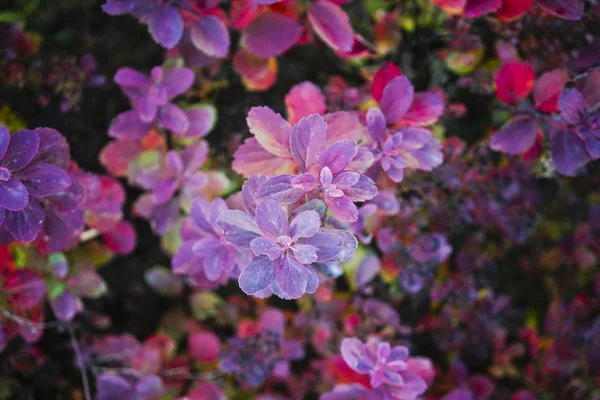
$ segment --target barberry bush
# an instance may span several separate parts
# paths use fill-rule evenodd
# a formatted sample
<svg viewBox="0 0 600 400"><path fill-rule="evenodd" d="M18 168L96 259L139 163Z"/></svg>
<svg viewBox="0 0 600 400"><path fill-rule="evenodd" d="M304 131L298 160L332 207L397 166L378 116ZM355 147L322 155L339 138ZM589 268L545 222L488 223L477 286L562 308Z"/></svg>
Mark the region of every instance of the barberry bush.
<svg viewBox="0 0 600 400"><path fill-rule="evenodd" d="M600 111L600 3L595 0L111 0L49 2L13 0L0 10L0 399L169 400L488 400L600 400Z"/></svg>

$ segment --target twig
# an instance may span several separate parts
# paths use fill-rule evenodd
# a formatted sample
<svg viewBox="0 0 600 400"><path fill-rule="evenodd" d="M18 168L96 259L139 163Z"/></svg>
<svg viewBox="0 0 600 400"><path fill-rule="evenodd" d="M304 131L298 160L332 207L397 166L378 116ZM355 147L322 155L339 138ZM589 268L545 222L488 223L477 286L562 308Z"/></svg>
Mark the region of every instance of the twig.
<svg viewBox="0 0 600 400"><path fill-rule="evenodd" d="M80 347L75 336L72 325L68 323L67 328L69 332L71 342L76 358L79 370L81 375L84 393L85 400L92 400L87 374L84 366L83 359Z"/></svg>

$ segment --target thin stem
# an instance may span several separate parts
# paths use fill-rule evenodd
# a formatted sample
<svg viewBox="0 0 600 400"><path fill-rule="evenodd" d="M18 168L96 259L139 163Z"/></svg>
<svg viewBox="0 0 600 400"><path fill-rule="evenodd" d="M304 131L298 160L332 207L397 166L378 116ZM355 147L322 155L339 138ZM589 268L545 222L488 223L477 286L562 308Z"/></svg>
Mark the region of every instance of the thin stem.
<svg viewBox="0 0 600 400"><path fill-rule="evenodd" d="M72 346L75 353L76 358L78 367L81 375L84 393L85 400L92 400L87 374L85 370L83 359L80 347L78 342L75 336L73 328L71 324L68 324L67 326L69 333Z"/></svg>

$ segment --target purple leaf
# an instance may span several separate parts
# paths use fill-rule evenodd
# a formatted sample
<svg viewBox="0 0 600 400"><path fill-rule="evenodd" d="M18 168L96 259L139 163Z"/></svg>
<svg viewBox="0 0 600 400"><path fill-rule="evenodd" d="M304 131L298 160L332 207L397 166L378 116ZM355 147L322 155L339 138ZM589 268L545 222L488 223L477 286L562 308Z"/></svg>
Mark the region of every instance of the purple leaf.
<svg viewBox="0 0 600 400"><path fill-rule="evenodd" d="M3 158L8 148L11 138L11 136L7 128L3 126L0 126L0 160Z"/></svg>
<svg viewBox="0 0 600 400"><path fill-rule="evenodd" d="M299 244L294 246L293 253L295 258L302 264L310 264L316 262L318 258L316 253L316 249L312 246L308 245L301 245Z"/></svg>
<svg viewBox="0 0 600 400"><path fill-rule="evenodd" d="M369 254L361 261L356 272L355 277L356 284L359 288L365 286L376 277L379 272L381 268L380 258L373 254Z"/></svg>
<svg viewBox="0 0 600 400"><path fill-rule="evenodd" d="M256 256L264 255L268 256L270 260L274 260L280 257L283 253L284 249L273 239L265 237L256 237L250 244L250 248Z"/></svg>
<svg viewBox="0 0 600 400"><path fill-rule="evenodd" d="M98 377L96 383L97 389L96 400L125 400L133 397L133 387L127 380L119 375L112 373L104 373Z"/></svg>
<svg viewBox="0 0 600 400"><path fill-rule="evenodd" d="M324 232L319 232L309 237L298 240L299 245L300 244L313 246L316 250L317 256L318 257L317 261L320 262L330 261L338 256L342 250L343 246L342 240L338 235Z"/></svg>
<svg viewBox="0 0 600 400"><path fill-rule="evenodd" d="M564 90L560 97L558 104L561 113L561 117L570 124L577 125L586 123L589 118L589 114L585 102L583 95L576 89L569 88Z"/></svg>
<svg viewBox="0 0 600 400"><path fill-rule="evenodd" d="M66 290L56 298L51 300L50 304L53 312L57 319L61 321L68 322L74 318L78 311L79 307L78 300L71 291Z"/></svg>
<svg viewBox="0 0 600 400"><path fill-rule="evenodd" d="M63 170L53 165L45 163L37 163L18 172L18 177L26 187L29 194L35 197L40 197L58 194L66 190L71 184L71 177Z"/></svg>
<svg viewBox="0 0 600 400"><path fill-rule="evenodd" d="M289 49L300 39L303 30L301 24L294 18L280 13L271 12L264 13L254 20L250 26L244 30L242 37L242 42L250 53L262 58L267 58L279 56Z"/></svg>
<svg viewBox="0 0 600 400"><path fill-rule="evenodd" d="M574 176L577 170L584 165L590 160L585 147L585 143L574 133L565 129L557 132L551 139L551 151L552 159L557 170L562 174L568 176Z"/></svg>
<svg viewBox="0 0 600 400"><path fill-rule="evenodd" d="M259 174L255 174L243 183L242 188L242 200L245 210L251 214L255 214L256 204L256 199L257 193L260 187L266 182L268 178L264 175Z"/></svg>
<svg viewBox="0 0 600 400"><path fill-rule="evenodd" d="M187 91L193 84L195 75L193 71L187 68L174 68L165 72L160 83L160 87L164 89L166 94L167 100L169 100Z"/></svg>
<svg viewBox="0 0 600 400"><path fill-rule="evenodd" d="M295 185L293 181L297 178L293 175L285 174L270 179L259 188L256 194L256 199L270 199L279 203L292 204L300 200L304 196L307 191L302 185Z"/></svg>
<svg viewBox="0 0 600 400"><path fill-rule="evenodd" d="M378 108L372 108L367 111L366 120L368 131L370 135L375 141L379 143L383 143L385 139L387 131L386 130L386 119L383 113Z"/></svg>
<svg viewBox="0 0 600 400"><path fill-rule="evenodd" d="M151 15L148 29L155 42L168 49L175 47L182 37L184 26L184 22L182 17L178 10L173 7L166 5L155 8Z"/></svg>
<svg viewBox="0 0 600 400"><path fill-rule="evenodd" d="M361 374L367 374L370 370L369 355L365 344L357 338L344 338L341 343L340 350L342 357L348 366L353 370Z"/></svg>
<svg viewBox="0 0 600 400"><path fill-rule="evenodd" d="M467 0L463 11L463 15L467 18L473 18L496 11L502 7L502 0Z"/></svg>
<svg viewBox="0 0 600 400"><path fill-rule="evenodd" d="M229 51L230 43L229 31L223 21L218 17L214 15L207 15L200 18L200 20L190 28L191 40L195 47L197 48L207 55L215 57L224 57L227 53Z"/></svg>
<svg viewBox="0 0 600 400"><path fill-rule="evenodd" d="M538 0L537 3L539 6L549 13L564 19L573 20L580 20L583 16L584 6L583 1L579 0Z"/></svg>
<svg viewBox="0 0 600 400"><path fill-rule="evenodd" d="M277 266L275 261L271 261L267 256L261 256L254 258L251 263L246 266L240 275L239 280L239 285L243 292L250 295L258 292L268 287L275 279Z"/></svg>
<svg viewBox="0 0 600 400"><path fill-rule="evenodd" d="M537 127L536 117L527 115L521 115L515 117L505 124L499 131L495 133L490 142L490 147L494 150L503 152L514 155L523 153L530 149L535 143Z"/></svg>
<svg viewBox="0 0 600 400"><path fill-rule="evenodd" d="M327 126L323 118L317 114L313 114L303 118L293 127L290 139L291 154L303 173L305 171L318 162L321 152L325 149Z"/></svg>
<svg viewBox="0 0 600 400"><path fill-rule="evenodd" d="M184 133L174 132L175 133L187 137L205 137L214 126L216 117L214 109L211 110L209 107L204 107L200 106L198 107L192 108L185 111L189 124L187 129Z"/></svg>
<svg viewBox="0 0 600 400"><path fill-rule="evenodd" d="M286 297L292 299L300 298L306 291L308 280L308 274L306 268L292 257L285 257L276 268L276 281L279 288Z"/></svg>
<svg viewBox="0 0 600 400"><path fill-rule="evenodd" d="M31 130L20 130L11 135L10 142L4 156L0 162L1 167L6 167L9 171L17 171L27 166L37 153L40 145L40 141L36 132Z"/></svg>
<svg viewBox="0 0 600 400"><path fill-rule="evenodd" d="M40 140L40 144L39 149L32 162L42 162L55 165L67 171L70 161L70 151L69 146L64 136L54 129L48 128L37 128L35 130Z"/></svg>
<svg viewBox="0 0 600 400"><path fill-rule="evenodd" d="M293 240L310 237L318 232L321 224L320 215L316 211L308 210L302 212L295 217L292 221L290 225L290 233L292 236Z"/></svg>
<svg viewBox="0 0 600 400"><path fill-rule="evenodd" d="M352 50L354 39L354 33L348 15L338 5L326 0L320 0L308 6L308 18L312 27L317 34L325 43L336 51L346 53Z"/></svg>
<svg viewBox="0 0 600 400"><path fill-rule="evenodd" d="M169 103L159 108L158 113L158 121L166 128L172 131L177 134L181 134L187 131L190 125L186 113L177 106L173 104Z"/></svg>
<svg viewBox="0 0 600 400"><path fill-rule="evenodd" d="M275 238L289 234L288 233L288 218L286 213L280 205L274 200L267 199L259 202L256 208L256 222L263 234L270 237Z"/></svg>
<svg viewBox="0 0 600 400"><path fill-rule="evenodd" d="M25 208L19 211L15 211L7 212L5 218L4 225L6 228L16 240L24 242L30 242L34 240L40 231L45 218L43 209L37 201L30 201Z"/></svg>
<svg viewBox="0 0 600 400"><path fill-rule="evenodd" d="M227 241L240 248L249 248L251 241L255 238L261 236L261 231L252 215L238 210L227 210L222 213L217 220L217 224L224 230L224 237Z"/></svg>
<svg viewBox="0 0 600 400"><path fill-rule="evenodd" d="M147 123L141 121L136 110L130 110L117 115L112 121L108 132L109 136L119 139L123 139L136 140L140 139L150 130L151 124Z"/></svg>
<svg viewBox="0 0 600 400"><path fill-rule="evenodd" d="M144 87L150 84L148 76L132 68L126 67L120 67L117 71L114 77L114 82L118 85L122 87L132 87L139 88Z"/></svg>
<svg viewBox="0 0 600 400"><path fill-rule="evenodd" d="M414 88L409 80L405 75L394 79L385 86L382 97L380 102L381 110L385 116L388 123L394 123L400 121L406 114L412 104L414 96Z"/></svg>
<svg viewBox="0 0 600 400"><path fill-rule="evenodd" d="M0 181L0 207L8 210L15 211L23 210L27 206L29 199L28 192L26 186L18 180L11 177L5 181Z"/></svg>
<svg viewBox="0 0 600 400"><path fill-rule="evenodd" d="M343 140L334 143L325 150L319 157L319 167L321 168L328 167L333 175L336 175L343 171L350 163L354 158L359 148L355 142L348 140Z"/></svg>

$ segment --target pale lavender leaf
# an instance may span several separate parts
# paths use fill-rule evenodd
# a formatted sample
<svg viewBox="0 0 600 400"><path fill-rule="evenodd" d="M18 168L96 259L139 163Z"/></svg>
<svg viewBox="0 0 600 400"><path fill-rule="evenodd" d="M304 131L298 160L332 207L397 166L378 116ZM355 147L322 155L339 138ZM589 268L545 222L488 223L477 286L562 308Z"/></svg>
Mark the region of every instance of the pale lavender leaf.
<svg viewBox="0 0 600 400"><path fill-rule="evenodd" d="M226 210L218 218L216 223L224 230L224 236L225 240L238 247L243 248L249 248L250 243L253 239L262 235L261 231L252 215L238 210Z"/></svg>
<svg viewBox="0 0 600 400"><path fill-rule="evenodd" d="M280 206L278 202L268 199L258 202L256 209L256 223L264 235L275 238L288 234L289 229L288 224L288 217L285 210Z"/></svg>
<svg viewBox="0 0 600 400"><path fill-rule="evenodd" d="M267 176L260 174L254 174L243 183L242 188L242 200L245 210L251 214L255 214L257 193L262 185L268 180Z"/></svg>
<svg viewBox="0 0 600 400"><path fill-rule="evenodd" d="M290 148L292 155L302 172L306 171L310 167L318 162L319 158L325 147L326 139L327 126L322 116L317 114L313 114L303 118L293 127L290 139Z"/></svg>
<svg viewBox="0 0 600 400"><path fill-rule="evenodd" d="M328 167L333 175L337 175L345 169L355 157L358 151L358 147L355 142L348 140L343 140L336 142L327 148L319 157L319 168Z"/></svg>
<svg viewBox="0 0 600 400"><path fill-rule="evenodd" d="M340 348L340 352L342 357L348 366L353 370L361 374L368 374L373 364L372 363L366 346L363 342L356 338L344 338L341 343Z"/></svg>
<svg viewBox="0 0 600 400"><path fill-rule="evenodd" d="M306 268L296 260L290 257L286 257L277 265L276 272L276 281L279 288L287 298L294 299L300 298L306 291L308 280L308 274Z"/></svg>
<svg viewBox="0 0 600 400"><path fill-rule="evenodd" d="M273 239L265 237L257 237L250 242L250 248L256 256L265 255L271 260L274 260L280 257L283 253L284 249Z"/></svg>
<svg viewBox="0 0 600 400"><path fill-rule="evenodd" d="M318 263L332 260L338 256L342 250L344 245L340 236L332 233L318 232L310 237L298 239L298 243L300 244L313 246L316 250Z"/></svg>
<svg viewBox="0 0 600 400"><path fill-rule="evenodd" d="M316 250L313 246L309 245L303 245L299 244L294 246L293 251L294 256L299 263L304 264L310 264L316 262L318 258Z"/></svg>
<svg viewBox="0 0 600 400"><path fill-rule="evenodd" d="M378 191L374 181L364 175L360 175L360 176L357 182L349 188L344 190L349 199L356 202L360 202L372 199L377 195Z"/></svg>
<svg viewBox="0 0 600 400"><path fill-rule="evenodd" d="M310 210L302 212L296 216L295 216L290 225L290 233L295 241L300 238L304 238L312 236L318 232L321 224L320 216L318 212Z"/></svg>
<svg viewBox="0 0 600 400"><path fill-rule="evenodd" d="M268 287L275 279L277 265L275 261L271 261L267 256L261 256L254 258L252 262L245 267L239 277L239 285L244 293L251 295L260 291Z"/></svg>
<svg viewBox="0 0 600 400"><path fill-rule="evenodd" d="M357 287L364 287L369 283L376 277L379 272L381 268L381 263L378 257L373 254L369 254L361 261L355 274L355 279Z"/></svg>
<svg viewBox="0 0 600 400"><path fill-rule="evenodd" d="M112 373L104 373L97 378L96 385L97 387L96 400L125 400L131 398L133 390L131 383L119 375Z"/></svg>
<svg viewBox="0 0 600 400"><path fill-rule="evenodd" d="M359 172L364 173L373 165L375 161L375 157L371 151L367 147L360 146L357 153L347 168L351 170Z"/></svg>
<svg viewBox="0 0 600 400"><path fill-rule="evenodd" d="M256 199L270 199L279 203L292 204L300 200L307 191L300 185L294 185L293 182L295 178L294 175L285 174L270 179L260 186L256 194Z"/></svg>
<svg viewBox="0 0 600 400"><path fill-rule="evenodd" d="M136 87L138 88L147 86L150 82L148 76L132 68L126 67L120 67L117 71L114 77L114 82L118 85L122 87Z"/></svg>

